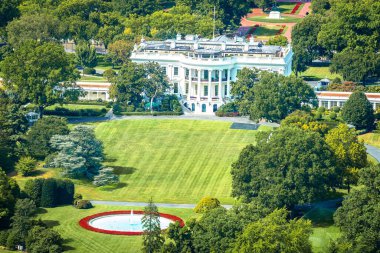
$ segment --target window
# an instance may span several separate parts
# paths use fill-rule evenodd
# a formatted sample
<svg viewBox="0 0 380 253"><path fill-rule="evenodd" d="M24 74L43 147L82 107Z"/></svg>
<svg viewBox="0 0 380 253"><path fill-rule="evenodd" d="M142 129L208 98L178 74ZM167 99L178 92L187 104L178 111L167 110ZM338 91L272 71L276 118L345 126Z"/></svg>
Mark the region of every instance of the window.
<svg viewBox="0 0 380 253"><path fill-rule="evenodd" d="M218 90L218 85L215 85L215 96L218 96L219 95Z"/></svg>
<svg viewBox="0 0 380 253"><path fill-rule="evenodd" d="M227 96L227 88L228 90L227 85L225 85L224 90L224 95Z"/></svg>
<svg viewBox="0 0 380 253"><path fill-rule="evenodd" d="M204 96L208 96L208 87L206 84L204 87Z"/></svg>
<svg viewBox="0 0 380 253"><path fill-rule="evenodd" d="M337 106L337 101L332 101L331 103L331 107L333 107Z"/></svg>
<svg viewBox="0 0 380 253"><path fill-rule="evenodd" d="M161 68L163 72L163 73L167 74L166 69L166 67L161 67Z"/></svg>
<svg viewBox="0 0 380 253"><path fill-rule="evenodd" d="M195 111L195 104L193 102L191 105L191 110L194 111Z"/></svg>
<svg viewBox="0 0 380 253"><path fill-rule="evenodd" d="M178 83L174 83L174 93L176 93L177 95L178 91Z"/></svg>
<svg viewBox="0 0 380 253"><path fill-rule="evenodd" d="M341 101L343 102L340 102L340 106L343 107L345 103L345 101Z"/></svg>
<svg viewBox="0 0 380 253"><path fill-rule="evenodd" d="M322 101L322 107L327 108L328 108L328 101Z"/></svg>
<svg viewBox="0 0 380 253"><path fill-rule="evenodd" d="M190 93L189 92L189 83L186 83L186 94Z"/></svg>
<svg viewBox="0 0 380 253"><path fill-rule="evenodd" d="M190 76L189 75L189 69L186 69L186 77Z"/></svg>
<svg viewBox="0 0 380 253"><path fill-rule="evenodd" d="M217 104L214 104L213 107L213 112L216 112L217 110Z"/></svg>
<svg viewBox="0 0 380 253"><path fill-rule="evenodd" d="M202 112L206 112L206 104L202 104Z"/></svg>
<svg viewBox="0 0 380 253"><path fill-rule="evenodd" d="M174 67L174 76L178 76L178 67Z"/></svg>
<svg viewBox="0 0 380 253"><path fill-rule="evenodd" d="M206 69L204 72L204 79L208 79L209 77L209 73Z"/></svg>

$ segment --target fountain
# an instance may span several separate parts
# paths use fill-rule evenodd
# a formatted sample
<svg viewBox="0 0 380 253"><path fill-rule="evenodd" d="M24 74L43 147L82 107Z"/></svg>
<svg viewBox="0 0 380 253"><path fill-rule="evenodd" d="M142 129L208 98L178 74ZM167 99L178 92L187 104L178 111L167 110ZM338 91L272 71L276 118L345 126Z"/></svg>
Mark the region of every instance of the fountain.
<svg viewBox="0 0 380 253"><path fill-rule="evenodd" d="M143 229L141 220L144 215L144 211L135 211L131 210L129 211L120 211L106 212L97 214L83 218L79 223L83 228L93 231L102 233L124 235L140 235L143 233ZM178 217L172 215L160 213L160 226L163 230L168 228L169 224L178 221L183 227L184 222Z"/></svg>

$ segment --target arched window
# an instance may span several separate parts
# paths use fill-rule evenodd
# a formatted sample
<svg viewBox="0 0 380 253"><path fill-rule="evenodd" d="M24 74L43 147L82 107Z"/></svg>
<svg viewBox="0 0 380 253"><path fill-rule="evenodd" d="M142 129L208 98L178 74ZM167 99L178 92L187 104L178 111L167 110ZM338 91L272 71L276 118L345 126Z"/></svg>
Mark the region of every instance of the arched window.
<svg viewBox="0 0 380 253"><path fill-rule="evenodd" d="M206 104L202 104L202 112L206 112Z"/></svg>
<svg viewBox="0 0 380 253"><path fill-rule="evenodd" d="M195 111L195 104L193 102L191 105L191 110L194 111Z"/></svg>

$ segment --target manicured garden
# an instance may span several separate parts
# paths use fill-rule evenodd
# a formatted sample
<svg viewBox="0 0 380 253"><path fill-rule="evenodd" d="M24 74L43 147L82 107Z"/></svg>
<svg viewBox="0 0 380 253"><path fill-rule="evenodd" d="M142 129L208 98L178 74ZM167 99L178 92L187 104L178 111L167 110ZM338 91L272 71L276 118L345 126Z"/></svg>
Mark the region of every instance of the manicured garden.
<svg viewBox="0 0 380 253"><path fill-rule="evenodd" d="M342 80L343 80L342 76L338 74L332 73L330 71L328 66L310 66L307 70L301 73L300 76L307 80L319 80L325 78L332 80L337 77L338 77Z"/></svg>
<svg viewBox="0 0 380 253"><path fill-rule="evenodd" d="M253 17L247 18L249 19L247 20L259 22L272 23L297 23L301 21L302 19L302 18L286 16L282 16L282 18L280 19L270 19L266 16L257 16Z"/></svg>
<svg viewBox="0 0 380 253"><path fill-rule="evenodd" d="M282 34L284 30L285 27L284 27L277 25L263 25L258 27L254 30L253 35L258 38L267 40L268 39L271 37Z"/></svg>

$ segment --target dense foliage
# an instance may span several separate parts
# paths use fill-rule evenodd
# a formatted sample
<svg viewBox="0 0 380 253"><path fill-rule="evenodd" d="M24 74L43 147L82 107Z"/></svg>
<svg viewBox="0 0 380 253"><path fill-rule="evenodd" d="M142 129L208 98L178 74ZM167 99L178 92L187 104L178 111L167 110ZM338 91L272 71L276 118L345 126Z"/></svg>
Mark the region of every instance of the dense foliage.
<svg viewBox="0 0 380 253"><path fill-rule="evenodd" d="M144 214L141 220L142 226L144 232L143 237L143 252L149 253L160 252L162 245L163 247L164 239L161 234L160 217L157 206L153 202L150 198L148 205L144 209Z"/></svg>
<svg viewBox="0 0 380 253"><path fill-rule="evenodd" d="M342 116L344 120L348 123L354 125L358 129L365 129L369 130L373 129L374 123L374 112L372 104L368 100L366 96L363 92L355 92L351 94L348 100L344 105L342 111Z"/></svg>
<svg viewBox="0 0 380 253"><path fill-rule="evenodd" d="M207 197L203 197L199 202L194 209L195 212L198 213L203 213L215 208L220 207L220 202L217 198Z"/></svg>
<svg viewBox="0 0 380 253"><path fill-rule="evenodd" d="M298 128L281 128L271 133L263 133L257 136L257 146L250 145L245 148L241 153L238 160L232 166L232 195L246 201L256 200L268 207L272 209L286 207L291 209L298 204L309 203L325 197L329 191L336 183L334 178L337 172L335 166L335 161L329 148L323 139L319 134L309 131L304 131Z"/></svg>

